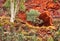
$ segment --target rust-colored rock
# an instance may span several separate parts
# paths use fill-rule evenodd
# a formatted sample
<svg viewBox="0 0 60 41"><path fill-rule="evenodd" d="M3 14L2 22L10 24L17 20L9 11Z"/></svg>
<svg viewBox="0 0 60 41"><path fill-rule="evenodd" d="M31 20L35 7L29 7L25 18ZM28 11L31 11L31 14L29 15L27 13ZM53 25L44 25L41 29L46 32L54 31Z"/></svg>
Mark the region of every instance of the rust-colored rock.
<svg viewBox="0 0 60 41"><path fill-rule="evenodd" d="M48 26L49 26L53 25L53 22L51 21L53 21L51 16L49 12L47 11L46 11L40 15L39 18L40 20L41 18L44 22L43 25Z"/></svg>
<svg viewBox="0 0 60 41"><path fill-rule="evenodd" d="M30 9L34 9L39 11L41 14L39 17L39 19L41 19L45 22L41 25L50 26L53 25L53 22L52 17L54 18L55 16L56 18L56 14L57 16L59 12L56 11L60 8L60 3L58 2L55 3L53 0L27 0L24 5L26 6L26 11L29 11ZM25 12L23 15L20 11L20 14L18 14L19 18L23 19L21 20L26 20L26 17ZM31 24L33 23L29 22L27 22ZM40 25L42 24L38 24ZM58 1L59 0L57 0L57 1ZM47 11L46 12L46 10L47 10ZM25 18L24 19L24 17L25 17ZM51 15L52 15L52 16L51 16Z"/></svg>
<svg viewBox="0 0 60 41"><path fill-rule="evenodd" d="M22 11L18 13L18 16L21 20L26 21L26 16L25 12L22 12Z"/></svg>

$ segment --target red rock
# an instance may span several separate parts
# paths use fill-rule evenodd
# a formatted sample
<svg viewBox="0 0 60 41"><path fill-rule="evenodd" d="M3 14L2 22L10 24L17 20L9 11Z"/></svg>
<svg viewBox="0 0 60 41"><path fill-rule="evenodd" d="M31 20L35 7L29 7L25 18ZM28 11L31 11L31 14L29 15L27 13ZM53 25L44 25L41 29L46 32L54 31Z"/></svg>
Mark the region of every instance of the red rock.
<svg viewBox="0 0 60 41"><path fill-rule="evenodd" d="M19 11L18 16L21 20L26 21L26 14L24 12L20 12Z"/></svg>
<svg viewBox="0 0 60 41"><path fill-rule="evenodd" d="M39 19L42 19L44 21L43 25L48 26L49 26L53 25L52 18L49 12L47 11L45 12L41 14L40 13Z"/></svg>

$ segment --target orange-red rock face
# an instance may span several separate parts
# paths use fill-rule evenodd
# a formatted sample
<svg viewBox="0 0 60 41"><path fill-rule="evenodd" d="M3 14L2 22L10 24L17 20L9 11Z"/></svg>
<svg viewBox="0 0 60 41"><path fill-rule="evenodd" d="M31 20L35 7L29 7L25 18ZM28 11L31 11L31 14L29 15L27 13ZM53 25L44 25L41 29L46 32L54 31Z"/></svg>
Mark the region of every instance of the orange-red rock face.
<svg viewBox="0 0 60 41"><path fill-rule="evenodd" d="M26 0L25 4L26 6L27 11L31 10L29 9L34 9L39 11L41 14L39 17L39 19L41 19L45 22L42 24L47 26L48 24L48 26L51 25L52 25L52 18L53 16L57 17L59 14L60 16L59 12L60 14L60 12L57 11L60 9L60 2L59 4L58 0L57 0L56 4L53 0ZM22 14L21 16L23 16ZM46 11L47 11L47 12L46 13ZM52 16L51 17L51 15L52 15Z"/></svg>
<svg viewBox="0 0 60 41"><path fill-rule="evenodd" d="M47 11L43 13L39 16L39 19L42 19L44 23L43 24L43 25L48 26L53 25L53 22L51 21L53 21L51 16L49 12Z"/></svg>
<svg viewBox="0 0 60 41"><path fill-rule="evenodd" d="M18 16L21 20L26 21L26 14L24 12L20 12L19 11Z"/></svg>

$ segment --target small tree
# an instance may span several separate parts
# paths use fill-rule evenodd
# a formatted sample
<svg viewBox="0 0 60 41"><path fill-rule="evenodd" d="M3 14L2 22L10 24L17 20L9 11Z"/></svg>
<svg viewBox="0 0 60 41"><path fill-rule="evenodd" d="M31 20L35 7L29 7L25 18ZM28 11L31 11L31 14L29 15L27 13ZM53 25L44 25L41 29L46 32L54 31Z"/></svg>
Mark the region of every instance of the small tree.
<svg viewBox="0 0 60 41"><path fill-rule="evenodd" d="M14 0L10 0L11 4L10 6L11 10L10 8L11 12L11 17L10 22L14 22L14 16L15 18L14 9Z"/></svg>
<svg viewBox="0 0 60 41"><path fill-rule="evenodd" d="M17 0L10 0L11 6L10 4L11 16L10 22L14 22L16 13L18 12L19 8L19 2L21 1Z"/></svg>

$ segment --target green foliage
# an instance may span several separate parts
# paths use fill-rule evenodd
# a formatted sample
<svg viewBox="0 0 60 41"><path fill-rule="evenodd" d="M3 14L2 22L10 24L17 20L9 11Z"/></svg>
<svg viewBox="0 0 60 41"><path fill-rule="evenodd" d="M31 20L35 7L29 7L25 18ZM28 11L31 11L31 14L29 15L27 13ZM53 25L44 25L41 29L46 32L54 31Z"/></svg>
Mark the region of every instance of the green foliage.
<svg viewBox="0 0 60 41"><path fill-rule="evenodd" d="M2 39L3 40L4 39L3 35L4 37L4 32L3 27L0 27L0 36Z"/></svg>
<svg viewBox="0 0 60 41"><path fill-rule="evenodd" d="M25 5L24 4L20 4L20 11L25 11L26 9Z"/></svg>
<svg viewBox="0 0 60 41"><path fill-rule="evenodd" d="M2 27L2 24L0 22L0 27Z"/></svg>
<svg viewBox="0 0 60 41"><path fill-rule="evenodd" d="M60 37L60 26L59 24L58 29L55 33L54 37L54 41L58 41L58 40Z"/></svg>
<svg viewBox="0 0 60 41"><path fill-rule="evenodd" d="M24 6L25 0L20 0L20 6L19 6L21 11L25 11L26 9L25 4ZM4 3L4 7L9 8L10 8L10 0L7 0L5 4ZM17 4L16 0L14 0L14 9L16 5Z"/></svg>
<svg viewBox="0 0 60 41"><path fill-rule="evenodd" d="M30 41L37 41L37 38L35 34L32 36L32 40Z"/></svg>
<svg viewBox="0 0 60 41"><path fill-rule="evenodd" d="M24 4L26 0L20 0L20 4Z"/></svg>
<svg viewBox="0 0 60 41"><path fill-rule="evenodd" d="M20 0L20 11L25 11L26 9L25 4L24 6L25 0Z"/></svg>
<svg viewBox="0 0 60 41"><path fill-rule="evenodd" d="M9 8L10 6L10 0L7 0L5 4L4 3L4 7Z"/></svg>
<svg viewBox="0 0 60 41"><path fill-rule="evenodd" d="M16 0L14 0L14 10L16 5Z"/></svg>
<svg viewBox="0 0 60 41"><path fill-rule="evenodd" d="M53 37L49 36L47 39L47 41L54 41Z"/></svg>
<svg viewBox="0 0 60 41"><path fill-rule="evenodd" d="M60 36L60 30L58 30L57 33L58 36Z"/></svg>
<svg viewBox="0 0 60 41"><path fill-rule="evenodd" d="M55 2L58 0L53 0Z"/></svg>
<svg viewBox="0 0 60 41"><path fill-rule="evenodd" d="M42 38L40 38L39 41L42 41Z"/></svg>
<svg viewBox="0 0 60 41"><path fill-rule="evenodd" d="M24 36L21 32L18 36L18 41L24 41Z"/></svg>
<svg viewBox="0 0 60 41"><path fill-rule="evenodd" d="M36 41L43 41L42 38L38 37L40 38Z"/></svg>
<svg viewBox="0 0 60 41"><path fill-rule="evenodd" d="M27 21L35 21L35 19L39 16L39 12L36 10L32 9L28 12L26 12L27 16Z"/></svg>

